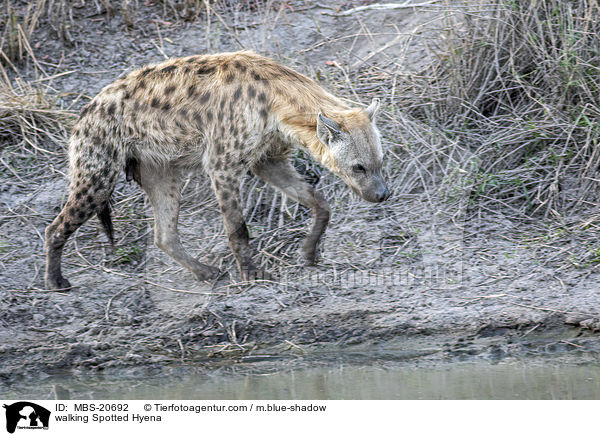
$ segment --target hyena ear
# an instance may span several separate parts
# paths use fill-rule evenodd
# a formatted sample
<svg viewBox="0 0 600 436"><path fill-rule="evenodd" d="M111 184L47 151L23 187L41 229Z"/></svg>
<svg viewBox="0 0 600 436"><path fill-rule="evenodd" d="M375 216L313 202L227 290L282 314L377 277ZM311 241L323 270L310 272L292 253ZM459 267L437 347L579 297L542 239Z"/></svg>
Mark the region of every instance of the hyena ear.
<svg viewBox="0 0 600 436"><path fill-rule="evenodd" d="M317 118L317 135L319 139L325 144L329 144L330 141L340 136L342 132L339 124L333 120L324 116L320 111Z"/></svg>
<svg viewBox="0 0 600 436"><path fill-rule="evenodd" d="M373 98L372 102L371 103L365 110L367 113L371 121L375 121L376 114L379 108L380 104L380 100L377 98Z"/></svg>

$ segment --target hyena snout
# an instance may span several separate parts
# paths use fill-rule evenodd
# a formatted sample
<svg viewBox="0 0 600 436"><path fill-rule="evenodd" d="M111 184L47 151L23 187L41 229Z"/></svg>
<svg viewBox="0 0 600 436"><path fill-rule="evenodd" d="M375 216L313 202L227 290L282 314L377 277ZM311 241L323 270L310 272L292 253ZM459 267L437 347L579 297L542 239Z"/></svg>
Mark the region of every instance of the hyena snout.
<svg viewBox="0 0 600 436"><path fill-rule="evenodd" d="M374 203L379 203L384 201L390 197L391 193L386 183L381 175L377 175L369 179L369 181L359 188L358 192L361 197L367 201Z"/></svg>
<svg viewBox="0 0 600 436"><path fill-rule="evenodd" d="M384 185L381 189L376 192L375 195L376 202L382 202L388 199L390 195L390 191L388 187Z"/></svg>

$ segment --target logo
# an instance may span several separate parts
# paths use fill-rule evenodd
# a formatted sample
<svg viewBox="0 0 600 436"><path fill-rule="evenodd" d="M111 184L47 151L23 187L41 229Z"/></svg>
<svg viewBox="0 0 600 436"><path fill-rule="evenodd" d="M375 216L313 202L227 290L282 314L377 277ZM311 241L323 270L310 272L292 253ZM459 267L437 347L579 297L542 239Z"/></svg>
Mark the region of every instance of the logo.
<svg viewBox="0 0 600 436"><path fill-rule="evenodd" d="M17 402L10 405L2 405L6 410L6 428L9 433L14 433L16 429L48 429L51 412L48 410L34 403L22 401L24 402Z"/></svg>

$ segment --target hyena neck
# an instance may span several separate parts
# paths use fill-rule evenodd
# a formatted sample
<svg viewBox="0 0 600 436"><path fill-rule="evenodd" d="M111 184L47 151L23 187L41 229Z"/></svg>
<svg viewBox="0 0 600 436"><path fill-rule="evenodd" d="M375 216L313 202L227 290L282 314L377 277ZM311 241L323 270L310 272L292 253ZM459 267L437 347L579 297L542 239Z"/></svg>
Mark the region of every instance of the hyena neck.
<svg viewBox="0 0 600 436"><path fill-rule="evenodd" d="M295 140L312 155L312 157L334 173L338 173L339 169L336 161L329 146L320 141L317 135L317 122L318 112L314 113L298 115L282 120L284 124L291 133ZM331 107L322 108L321 111L325 116L334 120L346 131L368 125L370 121L364 110L356 108L352 109L341 105L338 107Z"/></svg>
<svg viewBox="0 0 600 436"><path fill-rule="evenodd" d="M310 128L299 129L295 132L299 142L303 148L309 152L313 158L334 173L338 171L338 167L336 161L331 152L330 148L318 139L316 129L316 121L314 127Z"/></svg>

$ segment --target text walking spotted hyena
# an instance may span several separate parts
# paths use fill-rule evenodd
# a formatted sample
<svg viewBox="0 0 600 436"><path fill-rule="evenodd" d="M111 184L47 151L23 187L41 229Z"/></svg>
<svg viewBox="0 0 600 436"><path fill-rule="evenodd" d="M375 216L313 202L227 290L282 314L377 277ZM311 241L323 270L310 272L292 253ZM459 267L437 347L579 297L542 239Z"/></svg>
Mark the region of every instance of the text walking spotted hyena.
<svg viewBox="0 0 600 436"><path fill-rule="evenodd" d="M210 177L224 221L230 245L243 278L252 278L262 274L253 263L247 227L243 216L239 193L240 180L248 170L313 211L313 225L303 245L303 255L308 263L314 263L318 242L328 223L330 212L325 199L295 171L288 158L294 146L301 147L338 176L364 199L373 202L381 202L390 195L381 173L383 155L379 134L373 122L379 103L375 99L367 109L352 108L323 89L309 78L270 59L248 51L173 59L137 70L107 86L84 108L73 130L69 146L71 184L68 200L60 213L46 230L46 286L50 289L68 289L71 285L61 274L61 253L68 236L96 213L112 241L109 200L120 172L125 169L128 179L135 179L149 196L154 212L156 245L193 273L198 280L206 280L219 273L216 268L200 263L184 250L177 231L180 196L180 172L203 167Z"/></svg>

